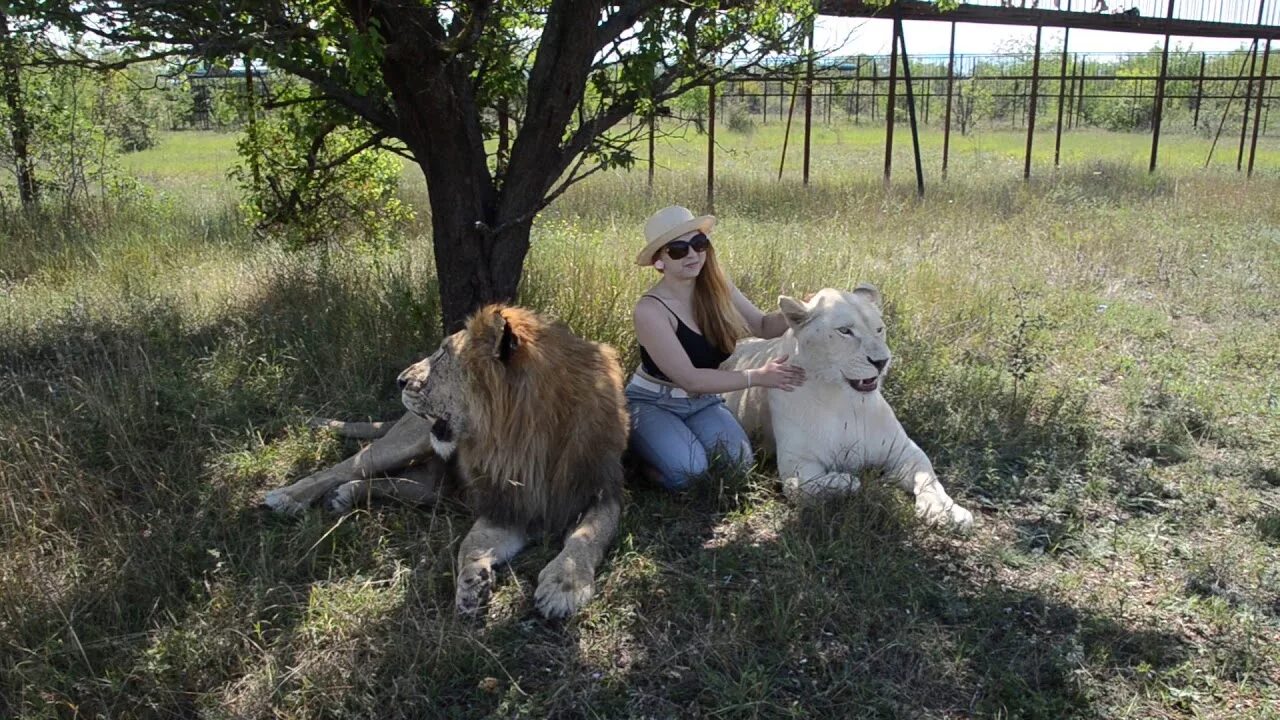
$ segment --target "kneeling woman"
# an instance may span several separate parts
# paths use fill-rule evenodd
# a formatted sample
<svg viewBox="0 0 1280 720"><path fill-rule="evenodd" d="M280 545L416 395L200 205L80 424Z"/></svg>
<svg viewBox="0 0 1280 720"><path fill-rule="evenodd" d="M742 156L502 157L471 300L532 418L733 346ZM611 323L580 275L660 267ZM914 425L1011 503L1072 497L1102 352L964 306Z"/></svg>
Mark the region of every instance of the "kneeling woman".
<svg viewBox="0 0 1280 720"><path fill-rule="evenodd" d="M791 390L803 383L804 369L787 364L786 356L769 360L764 366L743 371L717 369L731 354L737 340L749 334L769 339L781 335L788 328L780 313L763 314L727 278L718 265L709 235L716 222L714 216L695 217L687 208L672 206L656 212L644 225L646 244L636 258L637 265L654 267L663 277L639 299L634 311L635 330L640 347L641 365L625 389L632 422L631 448L645 464L645 473L668 489L680 490L708 469L708 458L717 454L742 467L753 462L747 435L726 407L719 394L756 386Z"/></svg>

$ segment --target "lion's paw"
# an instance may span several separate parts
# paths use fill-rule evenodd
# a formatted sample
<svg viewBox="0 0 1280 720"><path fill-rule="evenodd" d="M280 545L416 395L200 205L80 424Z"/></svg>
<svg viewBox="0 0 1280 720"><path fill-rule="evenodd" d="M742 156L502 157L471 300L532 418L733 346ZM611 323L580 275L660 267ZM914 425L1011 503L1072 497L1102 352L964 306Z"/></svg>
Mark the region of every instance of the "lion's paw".
<svg viewBox="0 0 1280 720"><path fill-rule="evenodd" d="M953 504L950 510L950 520L953 527L957 530L963 532L968 532L972 530L975 521L973 513L957 504Z"/></svg>
<svg viewBox="0 0 1280 720"><path fill-rule="evenodd" d="M464 616L475 616L487 603L490 596L492 584L492 569L486 565L469 565L460 572L457 580L456 601L457 612Z"/></svg>
<svg viewBox="0 0 1280 720"><path fill-rule="evenodd" d="M542 614L549 618L565 617L574 614L590 600L594 593L594 575L591 569L571 558L558 557L540 571L538 587L535 592L535 605Z"/></svg>
<svg viewBox="0 0 1280 720"><path fill-rule="evenodd" d="M278 514L289 515L300 515L308 508L305 504L299 502L289 495L286 488L280 488L267 493L261 503Z"/></svg>
<svg viewBox="0 0 1280 720"><path fill-rule="evenodd" d="M828 498L853 494L860 489L861 483L859 478L849 473L833 472L806 479L795 477L786 478L783 482L783 492L788 499L799 504L817 502Z"/></svg>
<svg viewBox="0 0 1280 720"><path fill-rule="evenodd" d="M971 512L952 501L941 503L934 499L918 498L916 505L917 515L926 522L937 525L947 525L960 532L967 532L971 530L974 524L974 517Z"/></svg>
<svg viewBox="0 0 1280 720"><path fill-rule="evenodd" d="M354 508L359 489L362 483L358 481L352 481L339 486L326 500L325 507L328 512L335 514L346 514Z"/></svg>

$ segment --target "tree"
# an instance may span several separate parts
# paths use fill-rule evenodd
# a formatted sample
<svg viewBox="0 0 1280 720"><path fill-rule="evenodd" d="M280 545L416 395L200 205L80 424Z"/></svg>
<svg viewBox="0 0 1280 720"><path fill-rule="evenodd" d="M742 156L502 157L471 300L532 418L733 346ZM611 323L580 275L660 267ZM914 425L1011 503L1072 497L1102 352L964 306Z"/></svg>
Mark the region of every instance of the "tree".
<svg viewBox="0 0 1280 720"><path fill-rule="evenodd" d="M38 191L30 148L32 126L22 92L21 69L25 52L21 35L11 29L8 15L0 7L0 92L7 108L7 119L10 131L10 148L13 158L19 197L24 208L33 208L38 202Z"/></svg>
<svg viewBox="0 0 1280 720"><path fill-rule="evenodd" d="M177 0L17 0L18 12L56 23L70 38L95 37L138 60L180 56L211 59L252 55L277 68L310 81L328 102L341 104L368 122L381 139L397 141L423 169L432 217L434 251L446 330L456 328L467 313L485 301L515 299L535 214L573 184L602 169L631 164L631 145L646 125L633 119L690 89L712 83L732 68L752 67L770 53L799 50L812 10L811 0L762 0L722 3L718 0L629 0L607 4L598 0ZM503 139L501 156L488 141Z"/></svg>

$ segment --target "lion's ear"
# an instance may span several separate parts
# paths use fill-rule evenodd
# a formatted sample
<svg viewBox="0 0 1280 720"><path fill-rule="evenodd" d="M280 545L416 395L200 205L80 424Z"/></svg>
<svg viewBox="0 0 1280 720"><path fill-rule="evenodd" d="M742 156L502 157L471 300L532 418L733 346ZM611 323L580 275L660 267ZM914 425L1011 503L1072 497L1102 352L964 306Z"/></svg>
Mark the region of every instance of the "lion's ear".
<svg viewBox="0 0 1280 720"><path fill-rule="evenodd" d="M795 329L804 325L809 320L809 312L803 304L793 298L786 296L780 296L778 300L779 308L788 324L791 328Z"/></svg>
<svg viewBox="0 0 1280 720"><path fill-rule="evenodd" d="M513 331L510 322L503 319L503 330L495 351L495 357L504 364L508 364L511 358L520 344L520 339Z"/></svg>
<svg viewBox="0 0 1280 720"><path fill-rule="evenodd" d="M882 307L882 300L880 291L875 286L868 283L861 283L854 289L853 294L861 297L866 300L879 309Z"/></svg>

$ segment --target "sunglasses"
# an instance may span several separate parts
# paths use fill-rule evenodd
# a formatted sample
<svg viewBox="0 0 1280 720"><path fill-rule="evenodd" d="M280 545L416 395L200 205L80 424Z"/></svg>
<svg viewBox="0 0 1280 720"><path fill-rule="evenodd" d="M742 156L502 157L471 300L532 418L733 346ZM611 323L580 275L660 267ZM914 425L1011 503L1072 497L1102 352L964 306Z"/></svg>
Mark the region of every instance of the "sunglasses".
<svg viewBox="0 0 1280 720"><path fill-rule="evenodd" d="M711 241L704 233L699 233L686 241L682 240L672 242L664 246L664 249L669 258L673 260L679 260L687 256L690 250L692 250L700 253L705 252L711 247Z"/></svg>

